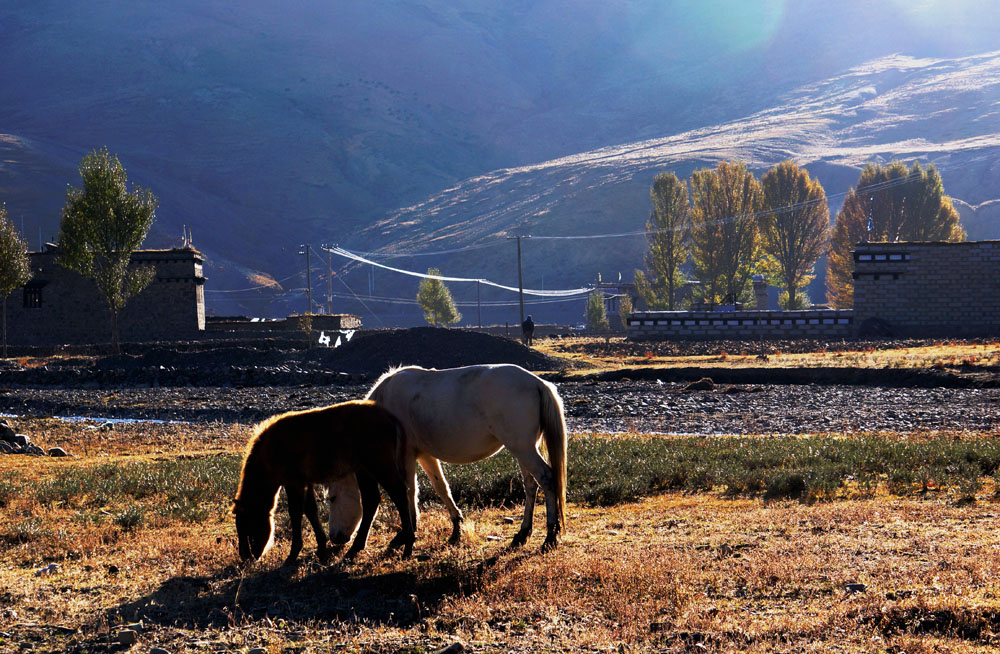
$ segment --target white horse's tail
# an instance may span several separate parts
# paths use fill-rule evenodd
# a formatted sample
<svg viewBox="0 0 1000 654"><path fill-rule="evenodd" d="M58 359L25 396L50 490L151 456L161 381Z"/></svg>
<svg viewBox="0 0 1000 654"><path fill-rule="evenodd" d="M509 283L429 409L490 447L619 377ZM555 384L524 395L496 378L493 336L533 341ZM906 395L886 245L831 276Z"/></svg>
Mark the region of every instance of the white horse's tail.
<svg viewBox="0 0 1000 654"><path fill-rule="evenodd" d="M540 423L549 459L549 463L553 472L559 524L565 531L565 510L567 475L567 434L562 401L555 386L540 379L539 389L541 402Z"/></svg>

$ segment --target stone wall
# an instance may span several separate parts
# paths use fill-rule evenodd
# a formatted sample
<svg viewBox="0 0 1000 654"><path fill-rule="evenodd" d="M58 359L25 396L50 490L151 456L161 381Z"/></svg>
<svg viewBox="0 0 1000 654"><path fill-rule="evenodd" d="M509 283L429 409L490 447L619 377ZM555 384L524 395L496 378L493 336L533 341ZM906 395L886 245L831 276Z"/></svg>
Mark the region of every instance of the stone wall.
<svg viewBox="0 0 1000 654"><path fill-rule="evenodd" d="M12 345L49 345L107 343L111 341L111 313L92 280L56 264L57 247L50 245L45 251L28 253L33 277L26 286L7 297L8 343ZM203 256L193 249L140 250L132 256L132 266L151 265L156 268L156 276L151 284L128 302L120 315L120 333L122 341L176 340L194 338L205 328Z"/></svg>
<svg viewBox="0 0 1000 654"><path fill-rule="evenodd" d="M871 324L881 325L897 336L991 336L1000 334L1000 241L980 241L960 243L936 242L861 243L855 248L854 297L855 322L860 330Z"/></svg>
<svg viewBox="0 0 1000 654"><path fill-rule="evenodd" d="M853 312L849 310L825 310L784 311L657 311L633 312L628 319L628 337L635 339L687 339L692 340L729 339L738 340L804 338L846 338L853 334Z"/></svg>
<svg viewBox="0 0 1000 654"><path fill-rule="evenodd" d="M211 332L265 333L276 332L293 332L302 331L299 323L301 316L295 315L280 319L259 319L240 316L222 317L210 317L206 324L206 331ZM313 314L311 318L313 332L325 331L354 330L360 329L362 325L361 319L353 314Z"/></svg>

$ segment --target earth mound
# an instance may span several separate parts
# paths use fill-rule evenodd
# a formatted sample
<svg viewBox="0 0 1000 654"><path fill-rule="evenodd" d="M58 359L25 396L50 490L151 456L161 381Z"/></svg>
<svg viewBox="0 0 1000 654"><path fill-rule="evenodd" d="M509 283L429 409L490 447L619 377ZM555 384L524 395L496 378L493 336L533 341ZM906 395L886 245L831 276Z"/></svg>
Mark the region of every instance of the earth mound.
<svg viewBox="0 0 1000 654"><path fill-rule="evenodd" d="M390 368L403 365L416 365L429 368L447 368L478 364L511 363L530 370L560 370L566 367L566 361L545 355L514 340L479 332L435 327L418 327L405 329L358 331L351 341L335 349L315 349L298 353L294 358L305 363L322 363L340 372L378 376Z"/></svg>

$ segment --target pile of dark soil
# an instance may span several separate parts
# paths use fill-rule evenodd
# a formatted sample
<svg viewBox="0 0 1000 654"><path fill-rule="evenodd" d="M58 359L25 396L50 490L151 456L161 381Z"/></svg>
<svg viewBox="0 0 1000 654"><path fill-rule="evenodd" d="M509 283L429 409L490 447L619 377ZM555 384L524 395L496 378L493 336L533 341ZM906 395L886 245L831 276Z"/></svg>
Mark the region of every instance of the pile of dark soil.
<svg viewBox="0 0 1000 654"><path fill-rule="evenodd" d="M294 358L304 364L321 363L335 370L354 374L379 375L392 367L403 365L415 365L431 368L447 368L478 364L512 363L530 370L554 371L564 369L567 361L545 355L514 340L473 331L428 327L406 329L359 331L350 342L335 349L314 349L300 353Z"/></svg>
<svg viewBox="0 0 1000 654"><path fill-rule="evenodd" d="M444 368L478 364L512 363L534 371L560 371L566 366L566 361L547 356L508 338L455 329L422 327L409 329L358 331L350 341L337 348L316 347L311 349L291 348L288 343L256 342L222 343L211 349L201 344L191 349L185 344L146 346L137 354L125 354L95 358L78 357L54 360L41 366L8 366L3 375L4 384L91 387L148 385L159 386L219 386L312 385L321 386L359 382L377 377L390 368L402 365Z"/></svg>

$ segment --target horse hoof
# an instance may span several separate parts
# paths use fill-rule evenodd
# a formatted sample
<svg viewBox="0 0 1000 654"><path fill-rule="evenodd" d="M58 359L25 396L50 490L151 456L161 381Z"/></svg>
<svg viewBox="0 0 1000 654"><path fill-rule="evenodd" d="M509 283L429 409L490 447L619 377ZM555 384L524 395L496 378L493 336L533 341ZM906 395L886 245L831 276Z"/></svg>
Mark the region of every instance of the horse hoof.
<svg viewBox="0 0 1000 654"><path fill-rule="evenodd" d="M462 521L458 520L453 520L453 529L452 533L449 537L448 544L453 545L458 545L461 541L463 526Z"/></svg>
<svg viewBox="0 0 1000 654"><path fill-rule="evenodd" d="M547 538L544 542L541 549L543 553L551 551L555 549L558 543L556 539L551 539Z"/></svg>

